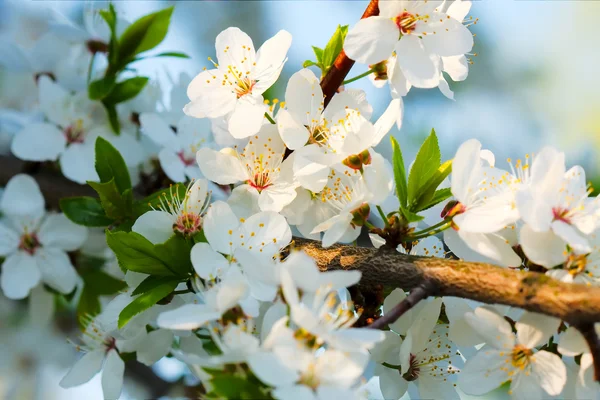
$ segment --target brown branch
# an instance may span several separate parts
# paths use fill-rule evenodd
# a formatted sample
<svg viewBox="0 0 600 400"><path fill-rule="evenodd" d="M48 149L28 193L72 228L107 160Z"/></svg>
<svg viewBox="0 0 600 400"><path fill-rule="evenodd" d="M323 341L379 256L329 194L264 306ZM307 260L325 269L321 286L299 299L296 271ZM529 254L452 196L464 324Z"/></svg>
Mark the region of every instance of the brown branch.
<svg viewBox="0 0 600 400"><path fill-rule="evenodd" d="M324 96L324 107L326 107L338 89L342 84L353 65L355 61L348 58L343 49L342 49L329 70L320 83ZM378 0L371 0L361 18L362 19L379 15Z"/></svg>
<svg viewBox="0 0 600 400"><path fill-rule="evenodd" d="M339 245L335 245L325 249L321 247L320 242L296 238L293 244L296 249L302 249L315 260L321 270L360 270L362 274L361 285L369 287L380 285L408 290L418 287L426 282L432 285L437 296L450 296L474 300L489 304L503 304L556 317L572 325L579 326L600 321L600 288L577 284L563 283L540 273L508 269L488 264L424 257L406 256L384 246L380 249Z"/></svg>
<svg viewBox="0 0 600 400"><path fill-rule="evenodd" d="M435 287L428 281L424 281L423 283L412 290L407 297L395 306L386 314L376 320L371 325L367 326L372 329L382 329L386 326L394 322L411 309L419 302L432 295L435 293Z"/></svg>
<svg viewBox="0 0 600 400"><path fill-rule="evenodd" d="M590 349L591 354L593 358L594 370L594 379L598 382L600 382L600 339L593 323L590 322L579 326L576 325L577 328L581 333L585 339Z"/></svg>

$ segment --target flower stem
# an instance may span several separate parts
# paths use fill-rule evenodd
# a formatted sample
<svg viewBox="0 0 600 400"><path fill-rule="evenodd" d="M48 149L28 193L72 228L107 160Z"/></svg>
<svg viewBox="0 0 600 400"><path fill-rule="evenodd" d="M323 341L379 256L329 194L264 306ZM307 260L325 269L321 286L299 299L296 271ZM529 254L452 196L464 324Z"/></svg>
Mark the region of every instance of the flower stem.
<svg viewBox="0 0 600 400"><path fill-rule="evenodd" d="M364 223L364 227L365 226L370 230L376 229L376 227L368 221L365 221Z"/></svg>
<svg viewBox="0 0 600 400"><path fill-rule="evenodd" d="M415 236L419 236L441 227L442 227L450 221L445 219L439 223L431 226L421 231L414 232L410 235Z"/></svg>
<svg viewBox="0 0 600 400"><path fill-rule="evenodd" d="M375 72L375 69L371 69L361 74L347 80L343 81L343 85L345 85L351 83L369 75L374 72Z"/></svg>
<svg viewBox="0 0 600 400"><path fill-rule="evenodd" d="M266 112L265 113L265 119L266 117L268 121L272 124L276 124L276 123L270 115Z"/></svg>
<svg viewBox="0 0 600 400"><path fill-rule="evenodd" d="M431 230L430 230L426 233L417 235L413 234L409 235L402 239L402 242L410 242L422 239L424 239L442 232L447 229L451 227L451 222L446 222L446 223L437 229Z"/></svg>
<svg viewBox="0 0 600 400"><path fill-rule="evenodd" d="M378 211L380 216L383 220L385 224L385 227L388 228L390 227L389 221L387 217L383 211L381 207L382 206L377 205L376 207Z"/></svg>

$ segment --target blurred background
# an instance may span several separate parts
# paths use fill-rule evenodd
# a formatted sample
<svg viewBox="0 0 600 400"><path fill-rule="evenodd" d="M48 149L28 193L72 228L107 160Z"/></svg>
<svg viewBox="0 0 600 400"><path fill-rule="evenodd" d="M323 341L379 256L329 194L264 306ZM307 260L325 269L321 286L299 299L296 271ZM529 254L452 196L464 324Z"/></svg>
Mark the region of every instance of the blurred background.
<svg viewBox="0 0 600 400"><path fill-rule="evenodd" d="M405 115L403 128L392 132L403 148L405 160L411 160L423 139L433 127L437 131L444 157L451 158L461 142L475 137L496 154L497 166L504 167L506 157L519 158L537 151L544 145L555 145L566 151L568 165L581 164L586 170L590 181L600 188L600 161L596 155L600 149L600 75L596 71L600 61L600 51L598 47L600 1L547 1L482 0L474 2L471 13L480 23L470 28L476 35L473 62L466 82L450 83L457 101L450 101L438 91L413 89L405 99ZM280 29L286 29L294 36L289 58L279 82L271 93L282 99L287 78L301 67L305 59L315 59L310 45L323 47L338 24L354 24L363 12L368 1L114 1L120 16L131 21L143 15L170 5L175 5L170 32L157 51L181 51L190 55L191 59L154 59L139 64L139 71L160 81L166 93L172 78L184 72L193 76L209 65L208 56L214 57L214 39L219 32L229 26L237 26L252 37L257 48ZM58 382L75 357L75 351L64 341L65 334L33 326L17 331L10 329L11 321L2 314L3 308L11 308L6 300L0 303L0 395L9 393L7 398L92 399L101 398L99 375L87 385L68 391L58 388ZM44 30L49 19L58 16L82 24L84 1L62 1L0 0L0 38L26 47ZM185 370L178 362L167 359L153 367L160 378L153 382L145 370L128 379L123 398L146 398L158 393L151 386L181 379ZM365 90L377 117L384 109L389 99L389 89L376 90L366 78L350 85ZM3 89L0 69L0 108L10 108L24 92ZM349 73L350 78L366 71L367 67L358 65ZM380 150L389 156L389 142L385 141ZM34 83L24 78L23 87ZM95 7L103 7L106 3L94 2Z"/></svg>

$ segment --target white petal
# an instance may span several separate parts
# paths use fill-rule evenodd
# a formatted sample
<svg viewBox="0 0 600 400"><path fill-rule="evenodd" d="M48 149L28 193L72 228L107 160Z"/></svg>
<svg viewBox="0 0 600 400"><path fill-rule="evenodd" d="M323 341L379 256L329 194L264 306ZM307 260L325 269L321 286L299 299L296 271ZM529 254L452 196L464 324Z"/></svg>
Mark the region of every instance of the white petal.
<svg viewBox="0 0 600 400"><path fill-rule="evenodd" d="M86 353L76 362L68 373L62 379L59 384L62 388L69 388L81 385L87 382L95 376L102 369L102 365L104 360L105 352L104 348L101 348L94 351Z"/></svg>
<svg viewBox="0 0 600 400"><path fill-rule="evenodd" d="M376 147L392 128L395 123L399 120L401 121L404 107L403 106L403 102L401 98L397 98L392 100L384 112L374 125L375 131L374 141L369 145L372 147Z"/></svg>
<svg viewBox="0 0 600 400"><path fill-rule="evenodd" d="M451 100L454 100L454 93L451 89L448 83L445 79L442 73L440 76L438 87L441 93L446 97Z"/></svg>
<svg viewBox="0 0 600 400"><path fill-rule="evenodd" d="M100 180L94 167L94 145L90 143L79 144L75 143L69 146L62 154L60 158L61 171L65 177L73 181L81 184L85 184L87 180L96 181Z"/></svg>
<svg viewBox="0 0 600 400"><path fill-rule="evenodd" d="M396 400L401 398L406 392L408 388L408 382L400 375L400 371L395 369L391 369L381 366L382 367L377 366L376 368L380 373L379 385L384 399L392 399Z"/></svg>
<svg viewBox="0 0 600 400"><path fill-rule="evenodd" d="M292 238L291 230L287 222L283 216L274 212L262 212L252 216L245 221L240 232L244 237L240 239L248 250L251 246L254 250L263 249L264 255L273 255L280 249L288 245Z"/></svg>
<svg viewBox="0 0 600 400"><path fill-rule="evenodd" d="M388 77L393 98L394 97L402 97L407 95L410 90L412 86L402 71L395 55L388 60ZM398 130L400 127L398 124Z"/></svg>
<svg viewBox="0 0 600 400"><path fill-rule="evenodd" d="M259 194L257 190L249 185L244 184L234 188L227 200L227 202L237 217L245 219L259 212L258 202Z"/></svg>
<svg viewBox="0 0 600 400"><path fill-rule="evenodd" d="M509 349L514 348L515 338L510 325L507 321L492 308L488 306L479 307L472 313L467 313L464 318L471 326L484 340L488 345L500 350Z"/></svg>
<svg viewBox="0 0 600 400"><path fill-rule="evenodd" d="M565 222L558 220L552 222L551 226L553 231L561 238L566 242L576 251L582 253L587 253L591 251L588 239L575 227Z"/></svg>
<svg viewBox="0 0 600 400"><path fill-rule="evenodd" d="M39 248L36 252L35 257L37 264L42 275L42 280L57 291L67 294L73 290L77 281L77 274L67 254L62 250L55 248Z"/></svg>
<svg viewBox="0 0 600 400"><path fill-rule="evenodd" d="M316 162L311 159L311 156L316 155L321 155L322 152L317 145L310 145L302 148L296 155L294 159L293 171L296 178L303 187L315 193L317 193L321 191L327 183L330 168L326 165Z"/></svg>
<svg viewBox="0 0 600 400"><path fill-rule="evenodd" d="M78 225L72 222L63 214L50 214L45 219L38 231L38 237L42 245L48 247L54 247L66 251L73 251L78 249L87 240L87 229L83 226Z"/></svg>
<svg viewBox="0 0 600 400"><path fill-rule="evenodd" d="M436 29L436 34L429 34L423 37L423 42L429 52L442 56L457 56L462 55L471 51L474 43L473 36L467 27L457 20L453 18L443 18L443 14L439 14L443 21L431 24L431 28Z"/></svg>
<svg viewBox="0 0 600 400"><path fill-rule="evenodd" d="M459 148L453 160L451 182L451 190L456 199L464 204L468 202L469 189L477 183L480 163L480 159L481 143L474 138L463 143Z"/></svg>
<svg viewBox="0 0 600 400"><path fill-rule="evenodd" d="M461 390L470 395L482 395L491 391L498 387L509 379L508 370L505 366L506 364L506 357L501 357L499 351L486 345L479 350L475 357L469 359L459 375L458 382Z"/></svg>
<svg viewBox="0 0 600 400"><path fill-rule="evenodd" d="M248 359L248 365L256 376L263 382L274 387L285 386L292 384L299 378L298 372L287 368L278 358L275 354L261 351L250 355Z"/></svg>
<svg viewBox="0 0 600 400"><path fill-rule="evenodd" d="M308 126L313 119L319 119L322 111L323 94L319 84L319 80L310 69L302 69L292 75L287 84L285 99L286 99L286 108L290 114L298 118Z"/></svg>
<svg viewBox="0 0 600 400"><path fill-rule="evenodd" d="M442 57L443 69L449 75L452 80L456 82L463 81L467 78L469 70L468 65L468 61L464 55L459 55L461 56Z"/></svg>
<svg viewBox="0 0 600 400"><path fill-rule="evenodd" d="M315 400L317 399L313 391L309 387L302 385L293 385L291 386L284 386L274 389L272 393L275 398L279 400Z"/></svg>
<svg viewBox="0 0 600 400"><path fill-rule="evenodd" d="M204 89L197 97L193 98L191 102L184 107L184 113L187 115L198 118L218 118L226 115L235 108L237 101L236 94L228 87L209 87ZM200 73L189 86L191 89L195 80L202 76ZM208 77L212 80L212 76ZM190 89L188 89L189 94Z"/></svg>
<svg viewBox="0 0 600 400"><path fill-rule="evenodd" d="M520 229L519 242L524 252L528 259L537 264L550 268L556 266L565 262L567 255L566 243L552 231L541 232L537 232L532 229L530 225L526 224Z"/></svg>
<svg viewBox="0 0 600 400"><path fill-rule="evenodd" d="M0 256L4 257L16 251L17 251L20 241L20 236L15 230L10 228L4 224L0 222Z"/></svg>
<svg viewBox="0 0 600 400"><path fill-rule="evenodd" d="M532 375L537 376L537 384L543 388L546 393L552 396L556 396L561 393L566 383L567 373L565 365L558 355L543 350L537 352L531 357L532 369Z"/></svg>
<svg viewBox="0 0 600 400"><path fill-rule="evenodd" d="M547 342L552 335L558 332L558 328L561 322L560 319L532 312L525 312L521 317L516 324L517 334L517 339L518 343L530 349L541 345Z"/></svg>
<svg viewBox="0 0 600 400"><path fill-rule="evenodd" d="M225 257L213 250L211 246L207 243L196 243L191 250L191 259L194 269L199 276L205 279L213 279L216 277L221 276L223 272L228 268L229 264Z"/></svg>
<svg viewBox="0 0 600 400"><path fill-rule="evenodd" d="M197 153L197 161L202 173L207 179L219 184L224 185L235 183L248 179L247 172L238 158L234 155L223 150L219 152L208 148L201 148Z"/></svg>
<svg viewBox="0 0 600 400"><path fill-rule="evenodd" d="M174 153L171 149L167 148L163 148L158 155L159 162L162 169L170 180L174 182L186 182L186 175L185 173L186 167L181 159L178 154Z"/></svg>
<svg viewBox="0 0 600 400"><path fill-rule="evenodd" d="M277 125L282 139L288 148L295 150L304 146L307 142L309 138L309 133L306 127L302 124L296 121L291 113L287 109L278 110L277 117Z"/></svg>
<svg viewBox="0 0 600 400"><path fill-rule="evenodd" d="M565 332L560 335L558 346L558 351L562 354L568 356L575 356L582 353L589 351L589 348L585 340L581 334L577 329L573 327L569 327Z"/></svg>
<svg viewBox="0 0 600 400"><path fill-rule="evenodd" d="M471 0L454 0L449 6L446 12L449 16L459 21L463 21L465 19L471 8L472 4Z"/></svg>
<svg viewBox="0 0 600 400"><path fill-rule="evenodd" d="M204 231L207 239L213 249L223 254L230 254L233 246L237 243L237 236L233 236L237 231L240 225L238 218L233 212L228 204L220 201L217 201L211 205L206 215L204 223Z"/></svg>
<svg viewBox="0 0 600 400"><path fill-rule="evenodd" d="M502 266L513 267L520 266L522 262L521 258L515 253L508 241L499 235L495 234L472 233L459 230L458 233L459 237L467 244L469 248L485 257L489 258L492 262Z"/></svg>
<svg viewBox="0 0 600 400"><path fill-rule="evenodd" d="M328 228L323 236L322 243L322 247L325 248L329 247L339 241L346 233L351 227L350 224L353 218L350 213L345 213L347 214L340 215L330 227ZM313 233L318 231L319 225L313 231Z"/></svg>
<svg viewBox="0 0 600 400"><path fill-rule="evenodd" d="M179 150L177 145L178 141L174 131L166 122L165 120L155 113L142 113L140 116L140 123L143 133L151 139L157 144L163 147L167 147L175 151Z"/></svg>
<svg viewBox="0 0 600 400"><path fill-rule="evenodd" d="M0 276L0 284L5 296L11 299L21 299L27 297L29 293L39 282L41 278L41 274L34 257L26 253L20 251L6 258L2 266L2 272Z"/></svg>
<svg viewBox="0 0 600 400"><path fill-rule="evenodd" d="M124 375L125 365L116 350L112 349L107 353L106 362L103 369L101 383L102 383L103 395L106 400L115 400L119 398L122 390Z"/></svg>
<svg viewBox="0 0 600 400"><path fill-rule="evenodd" d="M439 84L440 66L440 61L439 56L430 53L425 47L420 39L413 35L406 35L396 44L397 61L404 74L408 80L413 86L421 88L431 88L435 87Z"/></svg>
<svg viewBox="0 0 600 400"><path fill-rule="evenodd" d="M466 301L462 299L451 297L446 297L443 299L446 313L450 323L449 332L449 339L458 346L462 346L466 347L470 346L474 346L481 343L482 339L476 332L467 322L465 318L466 313L474 311L473 310Z"/></svg>
<svg viewBox="0 0 600 400"><path fill-rule="evenodd" d="M174 336L172 331L160 329L151 332L147 334L141 343L137 351L137 360L142 363L149 366L155 363L168 354L171 348Z"/></svg>
<svg viewBox="0 0 600 400"><path fill-rule="evenodd" d="M138 218L132 227L132 231L140 234L154 244L158 244L166 242L174 234L173 229L173 225L175 222L174 216L164 211L153 210L145 213Z"/></svg>
<svg viewBox="0 0 600 400"><path fill-rule="evenodd" d="M264 42L262 46L258 49L256 57L256 65L254 71L255 75L254 78L258 81L255 85L253 92L261 94L274 84L277 79L286 60L286 56L292 41L292 37L290 33L284 30L280 30L276 35Z"/></svg>
<svg viewBox="0 0 600 400"><path fill-rule="evenodd" d="M238 101L235 108L231 114L228 123L228 127L229 131L234 138L239 139L246 138L255 134L260 130L263 124L265 111L265 106L261 103L256 103L245 100L246 96Z"/></svg>
<svg viewBox="0 0 600 400"><path fill-rule="evenodd" d="M5 187L0 203L0 209L2 213L8 216L30 216L36 218L40 218L44 213L45 203L44 198L36 181L30 176L23 174L18 174L11 178Z"/></svg>
<svg viewBox="0 0 600 400"><path fill-rule="evenodd" d="M33 123L28 125L15 136L11 145L11 152L17 157L24 160L33 161L53 161L57 159L59 154L65 150L66 144L66 139L63 133L53 125L48 123Z"/></svg>
<svg viewBox="0 0 600 400"><path fill-rule="evenodd" d="M354 26L349 30L344 43L344 50L348 57L362 64L374 64L387 59L392 53L399 37L399 30L395 23L389 18L377 16L362 19Z"/></svg>
<svg viewBox="0 0 600 400"><path fill-rule="evenodd" d="M279 185L275 184L264 190L259 194L258 205L261 211L268 211L281 212L282 209L293 201L296 196L296 190L294 185L283 184Z"/></svg>
<svg viewBox="0 0 600 400"><path fill-rule="evenodd" d="M221 32L216 38L215 45L216 52L218 63L225 70L229 67L239 67L244 65L243 62L247 62L247 65L252 65L255 60L255 50L252 40L247 34L236 27L229 27Z"/></svg>
<svg viewBox="0 0 600 400"><path fill-rule="evenodd" d="M163 312L158 316L157 325L162 328L177 330L192 330L201 326L210 321L216 320L221 317L220 313L215 311L206 305L196 304L187 304L174 310Z"/></svg>
<svg viewBox="0 0 600 400"><path fill-rule="evenodd" d="M414 314L414 308L405 313L397 320L394 323L390 324L390 329L400 334L405 335L410 327L412 326ZM383 313L384 315L389 312L394 307L406 298L405 292L401 289L397 288L392 291L385 299L383 305Z"/></svg>
<svg viewBox="0 0 600 400"><path fill-rule="evenodd" d="M136 167L144 161L141 144L130 132L123 132L118 136L116 136L111 133L106 133L105 137L121 154L127 166L132 167Z"/></svg>
<svg viewBox="0 0 600 400"><path fill-rule="evenodd" d="M411 353L417 353L424 349L427 346L428 340L432 333L437 323L440 313L442 302L442 298L435 298L434 300L428 301L419 313L417 318L409 330L409 334L412 335L412 340Z"/></svg>
<svg viewBox="0 0 600 400"><path fill-rule="evenodd" d="M370 165L368 165L364 168L363 177L366 183L371 196L370 202L371 204L380 205L386 200L391 193L394 187L393 169L387 160L373 150L370 150L372 160Z"/></svg>

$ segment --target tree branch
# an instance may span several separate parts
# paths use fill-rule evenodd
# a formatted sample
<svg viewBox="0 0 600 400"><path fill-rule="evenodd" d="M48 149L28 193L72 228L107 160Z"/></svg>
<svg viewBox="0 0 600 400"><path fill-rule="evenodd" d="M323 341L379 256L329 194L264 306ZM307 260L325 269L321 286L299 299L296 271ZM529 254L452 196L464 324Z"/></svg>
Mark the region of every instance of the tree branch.
<svg viewBox="0 0 600 400"><path fill-rule="evenodd" d="M294 248L303 250L315 260L321 270L360 270L362 274L361 285L368 287L384 286L409 290L427 283L432 285L436 296L450 296L474 300L489 304L503 304L556 317L572 325L579 326L600 321L600 288L577 284L563 283L541 273L507 269L483 263L477 263L454 260L411 256L400 254L394 249L383 247L379 249L341 245L334 245L324 250L318 241L295 238L293 244Z"/></svg>
<svg viewBox="0 0 600 400"><path fill-rule="evenodd" d="M428 281L424 281L423 283L412 290L407 297L395 306L387 313L373 322L368 328L375 329L381 329L397 320L416 305L420 301L434 294L435 292L435 287Z"/></svg>
<svg viewBox="0 0 600 400"><path fill-rule="evenodd" d="M342 84L353 65L354 65L355 61L348 58L343 49L342 49L329 70L320 83L324 96L324 107L326 107L338 89ZM371 0L361 18L362 19L379 15L378 0Z"/></svg>
<svg viewBox="0 0 600 400"><path fill-rule="evenodd" d="M590 349L591 354L593 358L594 368L594 379L598 382L600 382L600 338L595 328L594 323L587 323L576 327L581 333L585 339Z"/></svg>

